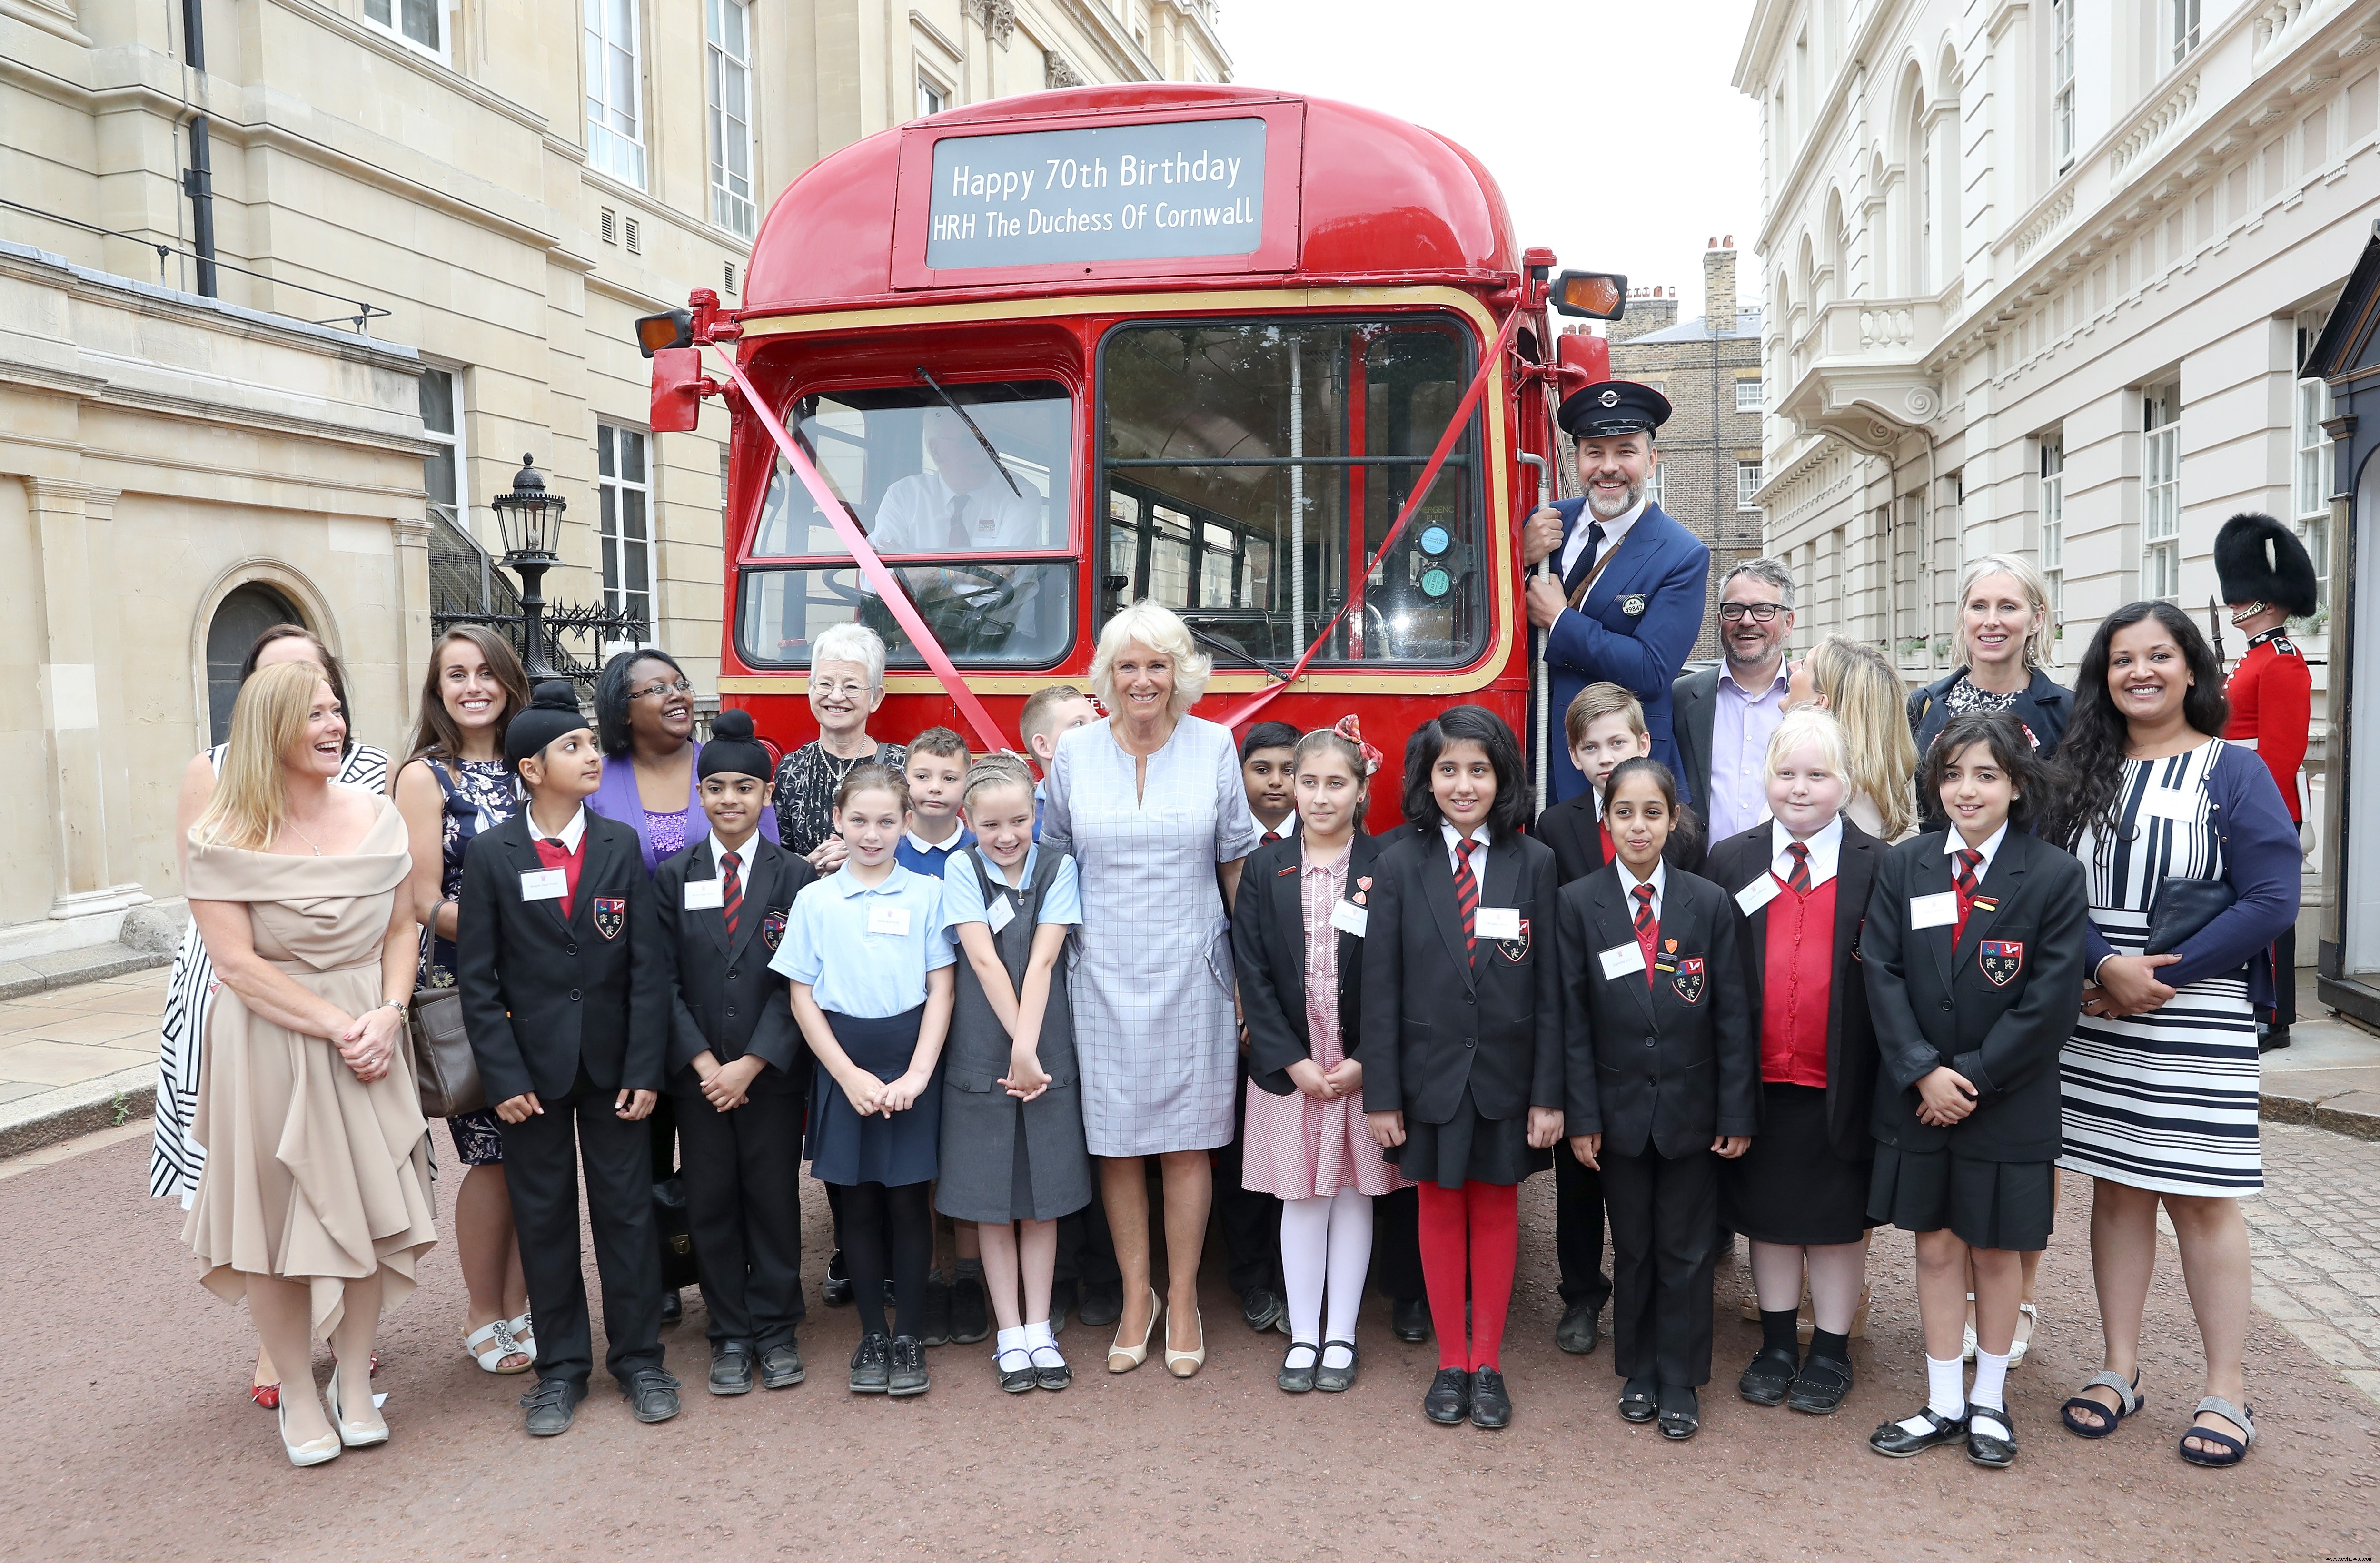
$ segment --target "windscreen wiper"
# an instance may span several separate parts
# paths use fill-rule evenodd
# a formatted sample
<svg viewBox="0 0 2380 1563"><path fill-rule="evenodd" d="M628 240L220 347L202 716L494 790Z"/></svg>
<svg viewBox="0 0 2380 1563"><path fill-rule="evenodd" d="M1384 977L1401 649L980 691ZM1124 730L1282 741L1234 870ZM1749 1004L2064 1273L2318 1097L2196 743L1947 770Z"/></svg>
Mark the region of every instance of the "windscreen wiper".
<svg viewBox="0 0 2380 1563"><path fill-rule="evenodd" d="M926 368L919 366L915 370L916 378L933 390L950 410L961 419L1016 497L1022 498L1021 490L995 448L964 408L931 375Z"/></svg>

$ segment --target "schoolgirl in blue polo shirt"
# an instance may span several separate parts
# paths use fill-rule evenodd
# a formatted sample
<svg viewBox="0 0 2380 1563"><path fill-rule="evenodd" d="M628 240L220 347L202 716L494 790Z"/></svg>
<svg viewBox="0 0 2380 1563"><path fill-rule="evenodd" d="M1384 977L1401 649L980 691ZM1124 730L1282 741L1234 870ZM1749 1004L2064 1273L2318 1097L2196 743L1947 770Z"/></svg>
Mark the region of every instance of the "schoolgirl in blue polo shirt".
<svg viewBox="0 0 2380 1563"><path fill-rule="evenodd" d="M842 1189L845 1254L864 1335L852 1359L851 1388L857 1393L919 1394L928 1388L919 1328L933 1238L929 1185L937 1173L941 1088L940 1063L953 1001L953 953L943 918L941 883L900 866L894 854L907 818L908 796L903 777L884 766L857 766L837 792L833 820L849 854L842 869L801 891L772 968L790 978L792 1009L816 1060L808 1151L815 1178ZM887 1337L881 1289L889 1273L895 1288L895 1329Z"/></svg>

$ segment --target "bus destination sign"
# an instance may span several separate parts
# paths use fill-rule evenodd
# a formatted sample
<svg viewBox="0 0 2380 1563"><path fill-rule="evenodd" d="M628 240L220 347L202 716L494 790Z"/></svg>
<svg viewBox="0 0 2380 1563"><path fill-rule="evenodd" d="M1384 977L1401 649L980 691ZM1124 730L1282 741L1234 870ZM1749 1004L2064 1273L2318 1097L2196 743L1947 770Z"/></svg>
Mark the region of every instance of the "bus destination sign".
<svg viewBox="0 0 2380 1563"><path fill-rule="evenodd" d="M926 265L940 270L1244 255L1258 249L1263 233L1266 121L1257 116L942 139L935 144Z"/></svg>

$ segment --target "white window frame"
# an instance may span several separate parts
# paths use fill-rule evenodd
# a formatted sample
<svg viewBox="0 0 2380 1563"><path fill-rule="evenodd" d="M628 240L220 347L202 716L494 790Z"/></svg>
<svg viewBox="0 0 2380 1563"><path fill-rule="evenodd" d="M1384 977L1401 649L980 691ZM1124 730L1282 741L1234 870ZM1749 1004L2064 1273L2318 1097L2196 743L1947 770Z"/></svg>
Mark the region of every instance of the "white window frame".
<svg viewBox="0 0 2380 1563"><path fill-rule="evenodd" d="M1660 507L1667 511L1664 502L1665 487L1665 468L1657 462L1654 470L1648 475L1645 485L1645 498L1648 505Z"/></svg>
<svg viewBox="0 0 2380 1563"><path fill-rule="evenodd" d="M748 242L757 231L757 148L753 136L753 16L746 0L704 0L706 119L710 220L713 224ZM735 116L724 101L727 87L735 81L741 83L741 119ZM724 161L727 155L740 149L744 173L739 176ZM738 37L735 48L725 36L731 19Z"/></svg>
<svg viewBox="0 0 2380 1563"><path fill-rule="evenodd" d="M1740 413L1763 411L1765 404L1765 383L1759 378L1741 377L1735 381L1735 410Z"/></svg>
<svg viewBox="0 0 2380 1563"><path fill-rule="evenodd" d="M2180 496L2179 439L2180 421L2178 389L2168 385L2143 392L2143 504L2141 588L2143 597L2171 598L2180 590L2179 552Z"/></svg>
<svg viewBox="0 0 2380 1563"><path fill-rule="evenodd" d="M2170 0L2169 11L2171 49L2171 64L2178 66L2187 60L2197 49L2202 42L2201 0Z"/></svg>
<svg viewBox="0 0 2380 1563"><path fill-rule="evenodd" d="M917 117L922 118L946 111L951 105L951 91L940 80L921 68L917 77Z"/></svg>
<svg viewBox="0 0 2380 1563"><path fill-rule="evenodd" d="M2039 555L2053 624L2064 623L2063 496L2065 454L2062 430L2039 441L2041 524Z"/></svg>
<svg viewBox="0 0 2380 1563"><path fill-rule="evenodd" d="M368 28L395 41L410 50L451 67L450 41L453 30L449 20L447 0L429 0L438 36L435 42L424 42L404 30L406 0L363 0L360 18ZM373 14L375 6L389 12L385 19Z"/></svg>
<svg viewBox="0 0 2380 1563"><path fill-rule="evenodd" d="M643 137L641 28L641 0L583 0L582 19L588 161L596 170L639 189L647 188L647 147ZM613 56L624 53L628 60L628 102L622 105L609 96ZM608 30L618 10L625 12L625 38L614 38ZM623 117L630 127L625 132L610 120Z"/></svg>
<svg viewBox="0 0 2380 1563"><path fill-rule="evenodd" d="M473 525L466 438L467 416L464 393L465 378L461 370L425 364L421 377L424 383L436 375L447 382L449 406L454 426L450 431L430 428L426 415L423 419L424 438L449 448L455 474L455 499L446 519L463 533L476 539L477 533ZM430 509L448 508L433 498L425 499Z"/></svg>
<svg viewBox="0 0 2380 1563"><path fill-rule="evenodd" d="M2333 441L2322 426L2333 411L2327 382L2319 378L2300 378L2293 386L2293 463L2291 478L2293 520L2305 542L2316 573L2318 608L2329 604L2330 466L2334 460ZM2321 333L2328 311L2318 309L2301 312L2296 322L2297 362L2301 370Z"/></svg>
<svg viewBox="0 0 2380 1563"><path fill-rule="evenodd" d="M644 617L651 641L659 640L659 619L654 600L653 538L655 527L652 475L653 438L647 430L599 421L596 483L598 494L597 536L599 586L605 612ZM628 585L630 559L640 561L645 586L640 589ZM628 523L631 508L639 513L643 536L633 536ZM633 450L640 479L625 477L626 454Z"/></svg>
<svg viewBox="0 0 2380 1563"><path fill-rule="evenodd" d="M1756 513L1759 507L1755 497L1764 479L1765 466L1762 461L1738 458L1736 462L1737 475L1736 510L1740 513Z"/></svg>
<svg viewBox="0 0 2380 1563"><path fill-rule="evenodd" d="M2076 0L2051 0L2051 68L2052 140L2055 169L2061 175L2071 167L2077 154L2076 117L2075 13Z"/></svg>

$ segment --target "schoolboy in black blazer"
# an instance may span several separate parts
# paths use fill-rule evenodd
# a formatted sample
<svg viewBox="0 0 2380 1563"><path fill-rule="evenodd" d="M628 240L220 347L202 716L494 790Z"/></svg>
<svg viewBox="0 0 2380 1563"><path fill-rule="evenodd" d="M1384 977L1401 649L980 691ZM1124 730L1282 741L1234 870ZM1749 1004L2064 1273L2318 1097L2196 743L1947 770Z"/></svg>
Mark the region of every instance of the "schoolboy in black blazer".
<svg viewBox="0 0 2380 1563"><path fill-rule="evenodd" d="M601 757L567 681L549 681L506 730L506 758L531 786L529 805L469 844L458 901L457 973L467 1031L488 1098L503 1121L506 1179L537 1333L539 1389L524 1399L532 1435L566 1431L591 1374L591 1333L582 1275L577 1191L583 1167L604 1306L608 1367L640 1421L662 1421L677 1413L676 1383L662 1367L660 1260L653 1221L650 1134L644 1125L663 1082L669 995L652 892L635 831L583 808L600 780ZM541 854L531 819L577 810Z"/></svg>
<svg viewBox="0 0 2380 1563"><path fill-rule="evenodd" d="M1717 1141L1755 1133L1758 1116L1758 1016L1745 991L1731 900L1716 886L1662 862L1653 867L1655 947L1649 964L1643 957L1624 863L1615 862L1561 891L1557 941L1565 951L1566 1133L1574 1140L1594 1135L1614 1256L1614 1370L1627 1381L1621 1410L1632 1422L1653 1420L1658 1386L1664 1433L1685 1438L1698 1426L1698 1407L1690 1392L1709 1380L1718 1202ZM1659 768L1642 759L1614 772L1609 786L1626 785L1634 767ZM1674 801L1674 781L1661 771L1662 790Z"/></svg>
<svg viewBox="0 0 2380 1563"><path fill-rule="evenodd" d="M759 834L774 768L744 711L722 711L698 760L698 791L712 831L656 867L653 883L672 992L669 1089L676 1106L689 1224L708 1311L712 1394L748 1393L756 1375L767 1388L787 1387L805 1376L795 1334L806 1310L801 1290L798 1187L808 1069L783 976L770 968L797 892L817 877L809 863Z"/></svg>

